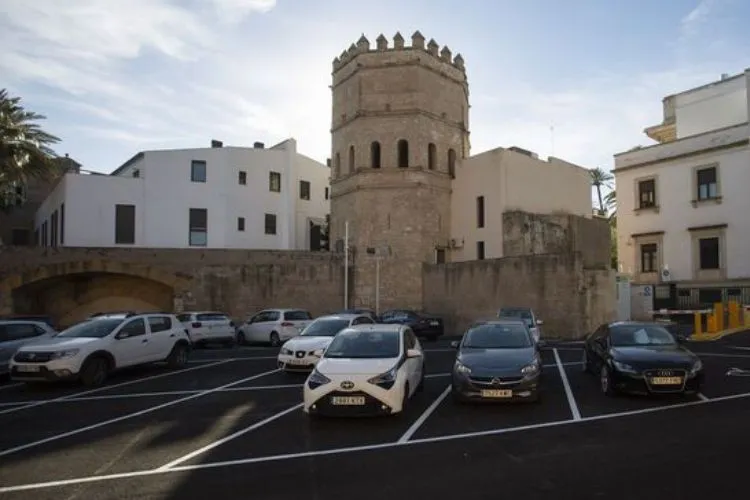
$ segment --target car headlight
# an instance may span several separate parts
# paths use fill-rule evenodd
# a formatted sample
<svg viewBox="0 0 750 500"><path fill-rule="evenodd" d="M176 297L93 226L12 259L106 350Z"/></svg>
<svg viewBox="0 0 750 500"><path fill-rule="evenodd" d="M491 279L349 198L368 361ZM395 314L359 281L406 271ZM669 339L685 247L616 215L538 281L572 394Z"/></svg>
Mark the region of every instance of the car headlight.
<svg viewBox="0 0 750 500"><path fill-rule="evenodd" d="M454 370L458 373L464 374L467 375L471 373L471 369L465 365L458 361L456 361L454 368Z"/></svg>
<svg viewBox="0 0 750 500"><path fill-rule="evenodd" d="M521 369L521 373L526 376L531 375L532 375L538 372L540 368L540 363L536 360L530 364L525 366Z"/></svg>
<svg viewBox="0 0 750 500"><path fill-rule="evenodd" d="M292 355L293 351L291 349L285 348L281 348L280 353L283 355Z"/></svg>
<svg viewBox="0 0 750 500"><path fill-rule="evenodd" d="M613 360L613 364L616 369L621 372L626 373L637 373L637 370L632 366L628 364Z"/></svg>
<svg viewBox="0 0 750 500"><path fill-rule="evenodd" d="M699 358L693 365L690 372L692 376L693 375L697 374L703 367L702 361Z"/></svg>
<svg viewBox="0 0 750 500"><path fill-rule="evenodd" d="M316 369L314 369L309 376L307 380L307 383L310 389L315 389L323 385L327 384L331 382L331 380Z"/></svg>
<svg viewBox="0 0 750 500"><path fill-rule="evenodd" d="M52 353L51 358L52 359L58 359L72 357L76 356L79 352L79 349L72 349L70 350L60 351Z"/></svg>
<svg viewBox="0 0 750 500"><path fill-rule="evenodd" d="M387 390L391 388L395 383L397 376L397 368L395 367L388 371L372 378L368 379L368 383L375 385Z"/></svg>

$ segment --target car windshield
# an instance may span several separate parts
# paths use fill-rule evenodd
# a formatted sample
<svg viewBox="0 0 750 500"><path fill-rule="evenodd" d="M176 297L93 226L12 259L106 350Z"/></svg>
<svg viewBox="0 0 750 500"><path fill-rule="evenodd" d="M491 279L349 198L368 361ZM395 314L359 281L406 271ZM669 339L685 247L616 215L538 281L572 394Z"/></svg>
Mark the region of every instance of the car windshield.
<svg viewBox="0 0 750 500"><path fill-rule="evenodd" d="M504 308L499 311L498 317L503 318L509 318L522 319L527 325L532 326L533 324L533 318L530 310L526 309L508 308Z"/></svg>
<svg viewBox="0 0 750 500"><path fill-rule="evenodd" d="M346 330L339 333L333 340L327 349L324 356L327 358L366 358L370 359L379 358L394 358L400 356L400 336L398 332L386 332L374 330L361 331L355 330Z"/></svg>
<svg viewBox="0 0 750 500"><path fill-rule="evenodd" d="M63 331L56 336L59 338L102 338L108 335L125 320L122 318L105 318L101 319L88 320L77 324Z"/></svg>
<svg viewBox="0 0 750 500"><path fill-rule="evenodd" d="M649 325L622 325L611 328L610 333L612 347L629 347L644 346L667 345L673 345L677 343L675 339L663 326Z"/></svg>
<svg viewBox="0 0 750 500"><path fill-rule="evenodd" d="M306 328L302 331L301 336L320 336L333 337L341 330L349 326L350 320L348 319L334 318L321 318L314 321Z"/></svg>
<svg viewBox="0 0 750 500"><path fill-rule="evenodd" d="M486 324L471 329L465 334L462 347L467 348L492 349L503 349L528 348L532 346L530 338L525 328L519 324L516 325Z"/></svg>

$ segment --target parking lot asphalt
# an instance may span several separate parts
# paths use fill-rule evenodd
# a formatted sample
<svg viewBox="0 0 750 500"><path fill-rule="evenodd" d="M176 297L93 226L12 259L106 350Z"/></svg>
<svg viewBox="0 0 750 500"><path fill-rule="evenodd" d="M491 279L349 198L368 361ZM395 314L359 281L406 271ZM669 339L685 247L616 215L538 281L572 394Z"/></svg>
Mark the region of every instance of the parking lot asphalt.
<svg viewBox="0 0 750 500"><path fill-rule="evenodd" d="M750 377L725 375L732 368L750 369L750 353L718 344L696 343L689 346L702 357L708 377L703 393L696 397L606 397L599 392L596 378L581 372L579 343L555 344L543 350L544 366L542 401L533 404L457 405L448 396L449 374L455 354L446 341L425 342L428 375L424 391L415 397L403 415L368 419L327 419L310 421L301 410L302 375L284 374L275 369L275 349L258 347L219 348L195 350L187 367L176 372L157 365L128 370L113 376L104 387L91 390L72 384L31 387L8 381L0 383L0 498L174 499L219 497L223 499L372 498L411 498L415 496L490 498L513 495L523 498L695 498L725 494L735 497L746 482L741 471L750 448Z"/></svg>

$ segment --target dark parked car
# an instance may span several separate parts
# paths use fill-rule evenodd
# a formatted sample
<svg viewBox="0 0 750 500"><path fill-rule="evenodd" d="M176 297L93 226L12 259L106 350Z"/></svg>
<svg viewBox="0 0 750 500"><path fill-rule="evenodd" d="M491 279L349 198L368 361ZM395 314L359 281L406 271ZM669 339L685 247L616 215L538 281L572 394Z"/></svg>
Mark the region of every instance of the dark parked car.
<svg viewBox="0 0 750 500"><path fill-rule="evenodd" d="M379 319L379 323L388 324L399 324L408 325L417 336L426 338L429 340L435 340L444 334L444 327L443 320L439 316L422 313L411 310L400 309L387 311L381 314Z"/></svg>
<svg viewBox="0 0 750 500"><path fill-rule="evenodd" d="M464 335L461 341L455 341L451 344L459 349L452 373L452 393L454 400L460 402L473 400L506 401L519 400L538 401L542 366L538 345L534 340L526 325L517 321L494 320L475 323Z"/></svg>
<svg viewBox="0 0 750 500"><path fill-rule="evenodd" d="M601 392L610 396L620 392L646 395L675 393L692 394L699 392L704 379L704 372L702 363L698 356L682 345L680 341L661 324L648 322L616 322L603 325L585 339L583 354L583 371L599 375Z"/></svg>

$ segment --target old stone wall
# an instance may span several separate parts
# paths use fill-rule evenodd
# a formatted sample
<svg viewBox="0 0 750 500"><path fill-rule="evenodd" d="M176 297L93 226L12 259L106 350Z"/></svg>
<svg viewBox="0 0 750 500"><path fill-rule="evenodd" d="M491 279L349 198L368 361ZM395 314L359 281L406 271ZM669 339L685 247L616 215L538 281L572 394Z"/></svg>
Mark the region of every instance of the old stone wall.
<svg viewBox="0 0 750 500"><path fill-rule="evenodd" d="M58 313L62 294L76 285L78 296L99 300L109 292L110 297L124 297L119 306L126 309L137 298L162 308L164 301L162 292L149 295L143 287L161 291L165 286L172 290L172 304L179 309L208 309L224 311L239 319L261 309L271 307L300 307L318 315L339 310L343 304L343 260L335 254L315 252L169 249L33 248L2 247L0 251L0 314L7 314L21 308L26 312L32 306L45 310L33 311L39 315L49 310ZM117 277L127 276L143 280L138 284ZM86 285L80 277L98 277ZM115 303L108 301L97 306L115 307Z"/></svg>
<svg viewBox="0 0 750 500"><path fill-rule="evenodd" d="M583 255L576 253L517 256L478 261L443 264L425 264L423 268L424 307L426 311L444 316L448 333L461 334L474 320L493 318L501 307L531 307L544 322L541 333L544 338L576 339L581 337L596 325L614 319L615 309L614 271L585 269Z"/></svg>

